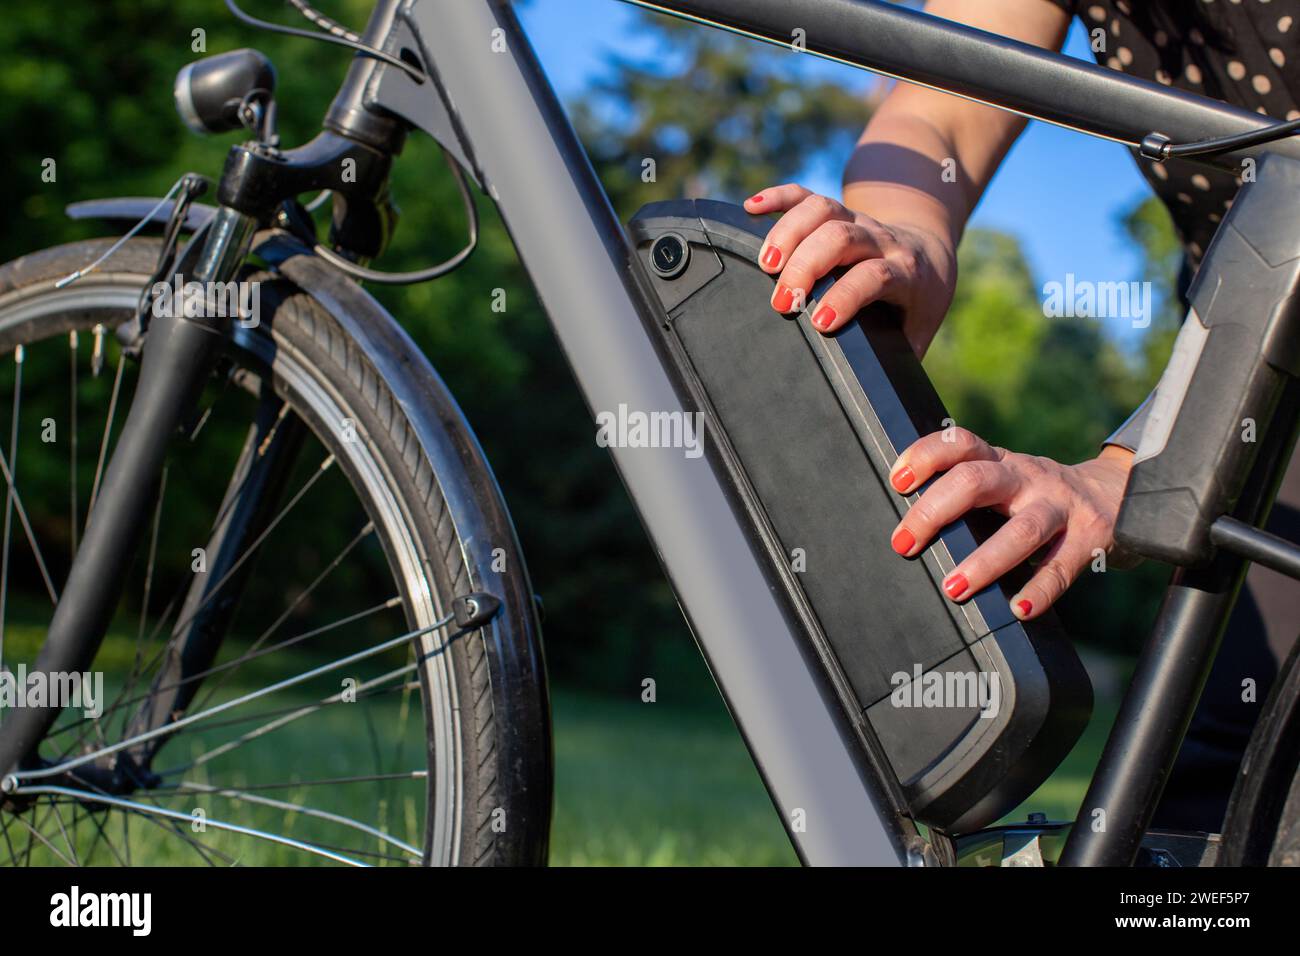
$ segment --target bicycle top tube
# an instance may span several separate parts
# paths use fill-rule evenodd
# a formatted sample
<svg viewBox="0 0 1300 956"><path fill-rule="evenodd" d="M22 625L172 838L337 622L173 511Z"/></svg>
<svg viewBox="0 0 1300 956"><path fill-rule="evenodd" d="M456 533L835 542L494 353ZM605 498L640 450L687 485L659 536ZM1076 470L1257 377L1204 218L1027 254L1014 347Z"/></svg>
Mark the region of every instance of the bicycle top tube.
<svg viewBox="0 0 1300 956"><path fill-rule="evenodd" d="M1153 131L1180 143L1249 132L1276 124L1277 120L1008 38L877 0L622 0L633 5L712 26L785 47L795 43L811 54L930 88L1135 148ZM1213 155L1188 157L1188 161L1239 172L1243 161L1273 151L1300 159L1300 145L1294 137Z"/></svg>

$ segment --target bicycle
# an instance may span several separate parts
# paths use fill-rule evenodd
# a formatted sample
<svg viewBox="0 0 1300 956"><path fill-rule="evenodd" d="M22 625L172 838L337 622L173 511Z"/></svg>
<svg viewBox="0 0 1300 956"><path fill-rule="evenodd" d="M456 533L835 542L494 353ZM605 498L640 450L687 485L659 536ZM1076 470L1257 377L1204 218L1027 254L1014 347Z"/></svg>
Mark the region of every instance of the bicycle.
<svg viewBox="0 0 1300 956"><path fill-rule="evenodd" d="M238 862L206 836L208 827L273 845L284 859L417 864L544 863L552 778L548 700L537 607L505 504L473 434L427 359L357 281L431 281L465 261L478 237L471 188L495 200L591 407L703 423L705 454L616 440L610 450L802 861L921 865L1294 862L1300 806L1300 672L1293 655L1265 709L1222 835L1154 833L1148 825L1249 559L1300 578L1300 548L1259 531L1297 432L1294 239L1275 216L1300 174L1299 128L872 0L628 0L636 5L785 46L797 27L809 52L1125 143L1153 162L1179 155L1223 166L1259 165L1203 263L1189 319L1143 435L1117 533L1127 548L1178 567L1077 822L988 827L1054 770L1081 730L1091 704L1087 678L1051 615L1026 625L1010 616L999 584L957 609L938 594L939 580L990 531L985 515L958 521L916 562L882 558L870 545L908 503L880 490L897 451L946 417L930 384L884 309L823 338L807 320L756 322L772 281L750 266L767 225L723 203L663 203L619 223L507 1L380 0L360 36L295 0L318 32L257 21L226 1L244 23L346 45L358 54L314 141L282 150L275 130L274 69L249 49L191 63L176 80L177 109L192 129L253 135L230 151L210 207L201 177L184 176L163 200L91 200L70 213L134 226L123 237L49 249L0 268L0 347L14 356L12 433L2 466L8 489L4 551L18 529L54 608L31 670L73 676L118 663L114 701L100 715L60 720L61 704L19 707L0 723L0 814L8 862L132 862L132 832L170 836L179 861ZM58 588L24 506L18 479L23 378L66 369L74 424L82 388L108 404L83 532L75 429L69 464L69 574ZM387 175L411 131L429 133L446 152L470 223L467 247L444 264L395 277L370 267L393 227ZM151 634L107 641L125 570L144 548L147 609L169 469L208 467L224 451L230 467L190 576ZM253 560L273 533L291 526L306 539L323 526L293 509L318 492L331 526L356 528L308 586L256 636L235 633L236 599L262 600ZM274 734L311 716L325 734L340 705L362 703L395 755L372 772L267 782L258 775L287 761ZM822 549L915 596L924 645L899 648L878 601L791 566L791 543ZM814 459L849 477L862 527L788 496L789 476ZM900 713L880 679L907 663L917 692L932 675L976 688L977 697L923 717ZM329 605L328 576L350 559L386 597L345 615ZM344 690L250 715L247 705L327 675ZM246 426L241 448L195 450L214 414ZM335 196L331 237L320 242L299 196ZM366 787L347 813L266 793L341 793ZM239 803L242 822L175 806L218 796ZM128 365L139 377L111 456L110 436ZM263 686L211 703L231 674L251 674ZM1234 436L1242 414L1272 424L1248 447ZM331 659L296 657L326 634ZM276 651L305 669L267 672ZM78 383L87 335L93 384ZM976 678L995 679L1000 705L991 704ZM276 633L290 619L306 629L287 639ZM237 754L227 782L208 781Z"/></svg>

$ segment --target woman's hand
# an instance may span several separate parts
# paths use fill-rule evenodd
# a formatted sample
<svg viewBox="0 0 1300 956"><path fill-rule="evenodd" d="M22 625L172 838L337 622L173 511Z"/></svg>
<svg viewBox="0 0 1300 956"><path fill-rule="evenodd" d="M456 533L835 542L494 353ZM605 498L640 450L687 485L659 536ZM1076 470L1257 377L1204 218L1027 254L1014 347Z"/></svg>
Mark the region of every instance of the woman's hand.
<svg viewBox="0 0 1300 956"><path fill-rule="evenodd" d="M942 584L946 595L956 602L964 601L1050 544L1029 581L1011 600L1012 612L1022 620L1038 616L1064 593L1087 564L1094 560L1096 549L1109 553L1114 545L1113 531L1131 466L1132 452L1108 445L1097 458L1070 467L1045 458L1015 453L991 446L967 430L957 428L921 438L901 454L891 473L891 484L900 493L910 493L938 472L945 472L914 503L890 539L895 552L909 557L920 553L941 529L973 508L986 507L1009 516L1009 521L955 568Z"/></svg>
<svg viewBox="0 0 1300 956"><path fill-rule="evenodd" d="M905 334L919 356L924 354L952 300L956 277L956 259L950 242L929 229L895 222L888 224L850 210L837 201L792 184L767 188L746 201L745 209L752 214L784 213L767 236L759 255L759 265L770 274L780 274L771 304L778 312L787 313L803 307L815 282L837 267L849 268L821 298L811 321L821 332L834 332L870 302L881 300L902 308Z"/></svg>

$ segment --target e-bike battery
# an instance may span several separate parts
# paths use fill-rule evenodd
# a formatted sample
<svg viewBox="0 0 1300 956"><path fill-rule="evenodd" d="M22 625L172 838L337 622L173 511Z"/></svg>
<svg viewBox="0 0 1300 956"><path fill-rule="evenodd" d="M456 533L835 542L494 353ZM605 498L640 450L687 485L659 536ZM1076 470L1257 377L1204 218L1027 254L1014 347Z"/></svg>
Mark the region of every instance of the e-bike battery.
<svg viewBox="0 0 1300 956"><path fill-rule="evenodd" d="M1091 712L1091 689L1086 673L1052 613L1024 623L1010 612L1011 582L990 586L958 606L940 591L943 577L997 527L1001 518L981 511L951 525L917 558L906 561L891 550L888 537L916 495L905 498L889 488L888 475L898 454L919 437L953 424L889 308L870 307L832 336L813 329L809 318L830 277L814 288L805 309L786 318L769 306L775 280L757 267L758 252L771 223L725 203L683 200L650 204L631 220L631 237L664 312L658 326L687 403L703 415L705 449L721 463L772 580L822 659L877 766L882 753L909 810L920 822L952 833L983 827L1011 810L1041 784L1074 745Z"/></svg>

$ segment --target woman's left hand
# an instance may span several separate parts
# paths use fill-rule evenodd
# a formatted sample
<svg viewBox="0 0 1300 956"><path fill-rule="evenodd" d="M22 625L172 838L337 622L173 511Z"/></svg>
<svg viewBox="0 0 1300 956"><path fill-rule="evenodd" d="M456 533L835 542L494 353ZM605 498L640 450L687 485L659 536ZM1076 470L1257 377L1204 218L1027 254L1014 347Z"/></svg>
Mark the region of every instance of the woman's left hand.
<svg viewBox="0 0 1300 956"><path fill-rule="evenodd" d="M1057 601L1100 550L1109 553L1114 546L1113 533L1133 454L1116 446L1107 446L1097 458L1074 465L1062 465L1050 459L1021 454L994 447L965 429L956 428L924 436L901 454L891 473L891 483L898 493L910 493L937 473L944 472L915 502L890 538L895 552L909 557L920 553L941 529L973 508L985 507L1010 517L1003 526L954 569L943 582L944 591L953 601L964 601L1050 544L1047 552L1024 587L1010 600L1013 613L1022 620L1036 617Z"/></svg>

